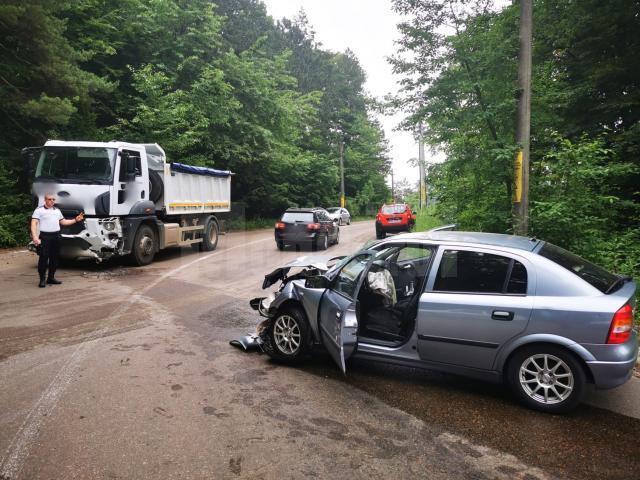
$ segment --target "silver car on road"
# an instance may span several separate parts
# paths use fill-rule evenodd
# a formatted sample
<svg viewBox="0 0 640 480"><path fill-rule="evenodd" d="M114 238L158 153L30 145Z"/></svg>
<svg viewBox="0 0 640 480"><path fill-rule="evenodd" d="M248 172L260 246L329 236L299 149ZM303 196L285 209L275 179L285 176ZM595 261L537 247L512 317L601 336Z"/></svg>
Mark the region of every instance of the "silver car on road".
<svg viewBox="0 0 640 480"><path fill-rule="evenodd" d="M633 328L636 284L631 278L615 275L559 247L534 238L472 232L432 231L393 236L341 260L328 269L319 258L303 259L278 269L265 277L263 289L281 281L279 290L269 297L251 300L252 306L266 317L261 334L264 349L275 359L294 361L303 358L317 345L323 345L344 373L350 356L416 367L423 367L508 384L519 399L532 408L549 412L565 412L578 404L588 382L606 390L629 380L638 354L637 334ZM298 273L290 275L292 269L303 267Z"/></svg>

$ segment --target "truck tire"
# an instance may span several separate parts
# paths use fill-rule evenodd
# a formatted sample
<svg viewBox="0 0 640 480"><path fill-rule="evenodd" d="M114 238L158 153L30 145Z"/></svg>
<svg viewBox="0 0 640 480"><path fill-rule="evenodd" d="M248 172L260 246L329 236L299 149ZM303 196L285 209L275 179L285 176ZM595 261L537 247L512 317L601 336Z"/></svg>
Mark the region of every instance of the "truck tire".
<svg viewBox="0 0 640 480"><path fill-rule="evenodd" d="M134 263L139 266L149 265L152 262L157 249L157 239L154 230L148 225L143 224L138 229L135 235L133 245L131 256Z"/></svg>
<svg viewBox="0 0 640 480"><path fill-rule="evenodd" d="M203 233L203 241L196 245L199 245L200 251L212 251L216 249L218 241L219 232L219 228L218 223L213 217L208 220Z"/></svg>
<svg viewBox="0 0 640 480"><path fill-rule="evenodd" d="M149 199L155 203L162 197L164 188L162 178L158 172L150 169L149 172Z"/></svg>

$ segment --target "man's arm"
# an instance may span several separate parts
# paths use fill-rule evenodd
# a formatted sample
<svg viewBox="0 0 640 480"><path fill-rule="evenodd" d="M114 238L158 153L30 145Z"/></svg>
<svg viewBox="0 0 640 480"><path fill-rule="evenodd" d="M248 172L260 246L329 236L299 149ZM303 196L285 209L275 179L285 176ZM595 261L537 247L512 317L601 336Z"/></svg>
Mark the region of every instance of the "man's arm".
<svg viewBox="0 0 640 480"><path fill-rule="evenodd" d="M40 245L41 242L38 236L38 230L39 220L35 218L32 218L31 221L30 227L31 237L33 241L36 246Z"/></svg>
<svg viewBox="0 0 640 480"><path fill-rule="evenodd" d="M67 226L72 225L81 221L84 219L84 212L82 212L73 219L66 219L62 218L59 223L63 226Z"/></svg>

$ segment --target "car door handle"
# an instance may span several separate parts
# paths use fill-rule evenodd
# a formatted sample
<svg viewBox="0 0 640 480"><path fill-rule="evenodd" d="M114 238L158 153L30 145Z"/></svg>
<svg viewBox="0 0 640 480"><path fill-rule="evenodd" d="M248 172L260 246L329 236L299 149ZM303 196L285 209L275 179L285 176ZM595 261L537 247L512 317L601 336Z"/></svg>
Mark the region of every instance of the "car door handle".
<svg viewBox="0 0 640 480"><path fill-rule="evenodd" d="M513 320L514 316L514 312L497 310L493 310L491 318L495 320L508 321L509 321Z"/></svg>

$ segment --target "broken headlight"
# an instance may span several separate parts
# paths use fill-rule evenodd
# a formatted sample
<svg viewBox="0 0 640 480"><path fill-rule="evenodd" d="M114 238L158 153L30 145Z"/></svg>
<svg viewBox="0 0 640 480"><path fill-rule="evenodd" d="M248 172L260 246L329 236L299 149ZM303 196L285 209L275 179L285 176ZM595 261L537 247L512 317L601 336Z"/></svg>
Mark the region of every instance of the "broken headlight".
<svg viewBox="0 0 640 480"><path fill-rule="evenodd" d="M115 222L111 221L104 221L102 224L103 228L107 231L111 231L115 230Z"/></svg>

